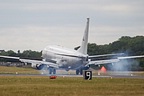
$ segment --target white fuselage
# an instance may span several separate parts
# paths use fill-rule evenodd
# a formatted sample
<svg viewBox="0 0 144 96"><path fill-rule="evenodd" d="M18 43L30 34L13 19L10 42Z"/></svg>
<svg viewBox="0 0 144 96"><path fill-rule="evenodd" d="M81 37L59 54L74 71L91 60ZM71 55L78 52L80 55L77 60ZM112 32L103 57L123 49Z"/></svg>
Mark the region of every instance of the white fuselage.
<svg viewBox="0 0 144 96"><path fill-rule="evenodd" d="M47 46L42 52L42 54L43 60L48 61L54 62L54 63L58 64L59 68L63 68L68 70L69 69L75 69L80 68L80 67L85 65L86 63L87 55L85 55L81 53L76 50L69 49L64 47L53 45L51 46Z"/></svg>
<svg viewBox="0 0 144 96"><path fill-rule="evenodd" d="M84 32L84 34L80 48L78 50L74 50L70 49L60 46L53 45L51 46L47 46L42 52L42 54L43 60L52 63L50 62L54 63L55 66L57 63L58 67L59 68L63 68L67 70L72 69L77 69L75 70L82 68L83 66L84 68L86 64L87 66L88 60L87 49L88 39L89 23L89 18L87 18L86 28Z"/></svg>

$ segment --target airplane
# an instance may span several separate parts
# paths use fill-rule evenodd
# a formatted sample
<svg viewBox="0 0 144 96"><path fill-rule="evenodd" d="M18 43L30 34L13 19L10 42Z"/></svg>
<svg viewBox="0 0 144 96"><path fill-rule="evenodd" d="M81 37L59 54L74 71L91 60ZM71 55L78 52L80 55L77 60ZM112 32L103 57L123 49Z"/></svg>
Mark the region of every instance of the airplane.
<svg viewBox="0 0 144 96"><path fill-rule="evenodd" d="M67 71L71 70L72 69L76 70L76 75L83 74L83 70L88 70L90 65L96 65L105 64L114 63L118 62L123 59L137 58L141 58L144 57L144 55L138 56L133 56L117 57L116 59L100 60L91 60L91 58L105 56L117 55L115 54L107 54L99 55L89 56L87 53L88 38L89 28L89 24L90 18L87 18L86 29L85 27L84 35L82 39L82 42L80 48L77 50L67 48L60 46L54 45L50 45L43 49L42 52L42 58L44 58L40 61L41 60L35 60L23 59L19 57L4 56L0 56L2 58L18 59L20 61L26 63L31 63L31 67L36 68L40 70L43 70L41 69L45 68L49 70L49 74L56 74L56 69L57 69L61 68L66 70Z"/></svg>

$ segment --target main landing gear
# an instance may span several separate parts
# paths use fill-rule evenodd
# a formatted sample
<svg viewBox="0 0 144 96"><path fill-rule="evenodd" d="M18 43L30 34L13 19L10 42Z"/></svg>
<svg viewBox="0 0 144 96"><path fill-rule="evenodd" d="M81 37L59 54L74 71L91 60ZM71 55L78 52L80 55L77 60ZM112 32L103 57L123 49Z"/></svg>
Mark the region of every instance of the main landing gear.
<svg viewBox="0 0 144 96"><path fill-rule="evenodd" d="M51 67L47 69L49 69L49 74L56 74L56 69Z"/></svg>
<svg viewBox="0 0 144 96"><path fill-rule="evenodd" d="M83 75L83 72L82 68L76 70L76 75Z"/></svg>
<svg viewBox="0 0 144 96"><path fill-rule="evenodd" d="M76 75L83 75L83 70L88 70L90 68L88 67L82 67L78 69L76 69Z"/></svg>

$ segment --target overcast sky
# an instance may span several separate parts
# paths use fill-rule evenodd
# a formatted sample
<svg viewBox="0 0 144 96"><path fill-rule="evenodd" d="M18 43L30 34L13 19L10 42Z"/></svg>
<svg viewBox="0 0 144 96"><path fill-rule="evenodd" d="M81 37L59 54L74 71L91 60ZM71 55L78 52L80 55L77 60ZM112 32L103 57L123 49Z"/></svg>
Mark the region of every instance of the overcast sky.
<svg viewBox="0 0 144 96"><path fill-rule="evenodd" d="M61 45L69 48L73 48L80 45L85 27L86 23L86 18L89 17L90 19L90 25L89 42L99 44L97 45L103 44L107 44L119 39L122 36L131 36L144 35L144 0L0 0L0 49L8 50L12 49L13 50L26 50L28 49L40 51L48 45Z"/></svg>

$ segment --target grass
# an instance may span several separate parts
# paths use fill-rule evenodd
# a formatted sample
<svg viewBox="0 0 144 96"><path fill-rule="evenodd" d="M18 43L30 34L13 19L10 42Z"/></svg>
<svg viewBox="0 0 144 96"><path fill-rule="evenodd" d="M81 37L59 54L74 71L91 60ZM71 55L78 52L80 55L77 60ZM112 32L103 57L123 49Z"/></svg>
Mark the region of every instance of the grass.
<svg viewBox="0 0 144 96"><path fill-rule="evenodd" d="M56 79L49 79L49 77L43 76L0 76L0 96L144 96L144 80L142 79L129 79L121 78L123 79L112 78L114 79L108 78L94 78L90 81L87 81L82 78L63 77L59 77Z"/></svg>
<svg viewBox="0 0 144 96"><path fill-rule="evenodd" d="M14 67L0 66L0 74L39 74L41 73L37 70L30 68Z"/></svg>
<svg viewBox="0 0 144 96"><path fill-rule="evenodd" d="M77 77L59 77L56 79L49 79L49 77L45 76L19 76L21 75L15 76L8 76L0 75L0 96L144 96L144 79L140 79L116 78L94 78L90 81L84 80L83 78ZM0 74L16 74L16 72L19 74L40 74L39 71L29 68L9 67L0 66ZM111 73L104 73L101 75L106 75ZM96 71L93 73L97 75ZM140 72L140 74L143 74L144 72ZM137 76L139 73L138 71L138 73Z"/></svg>

